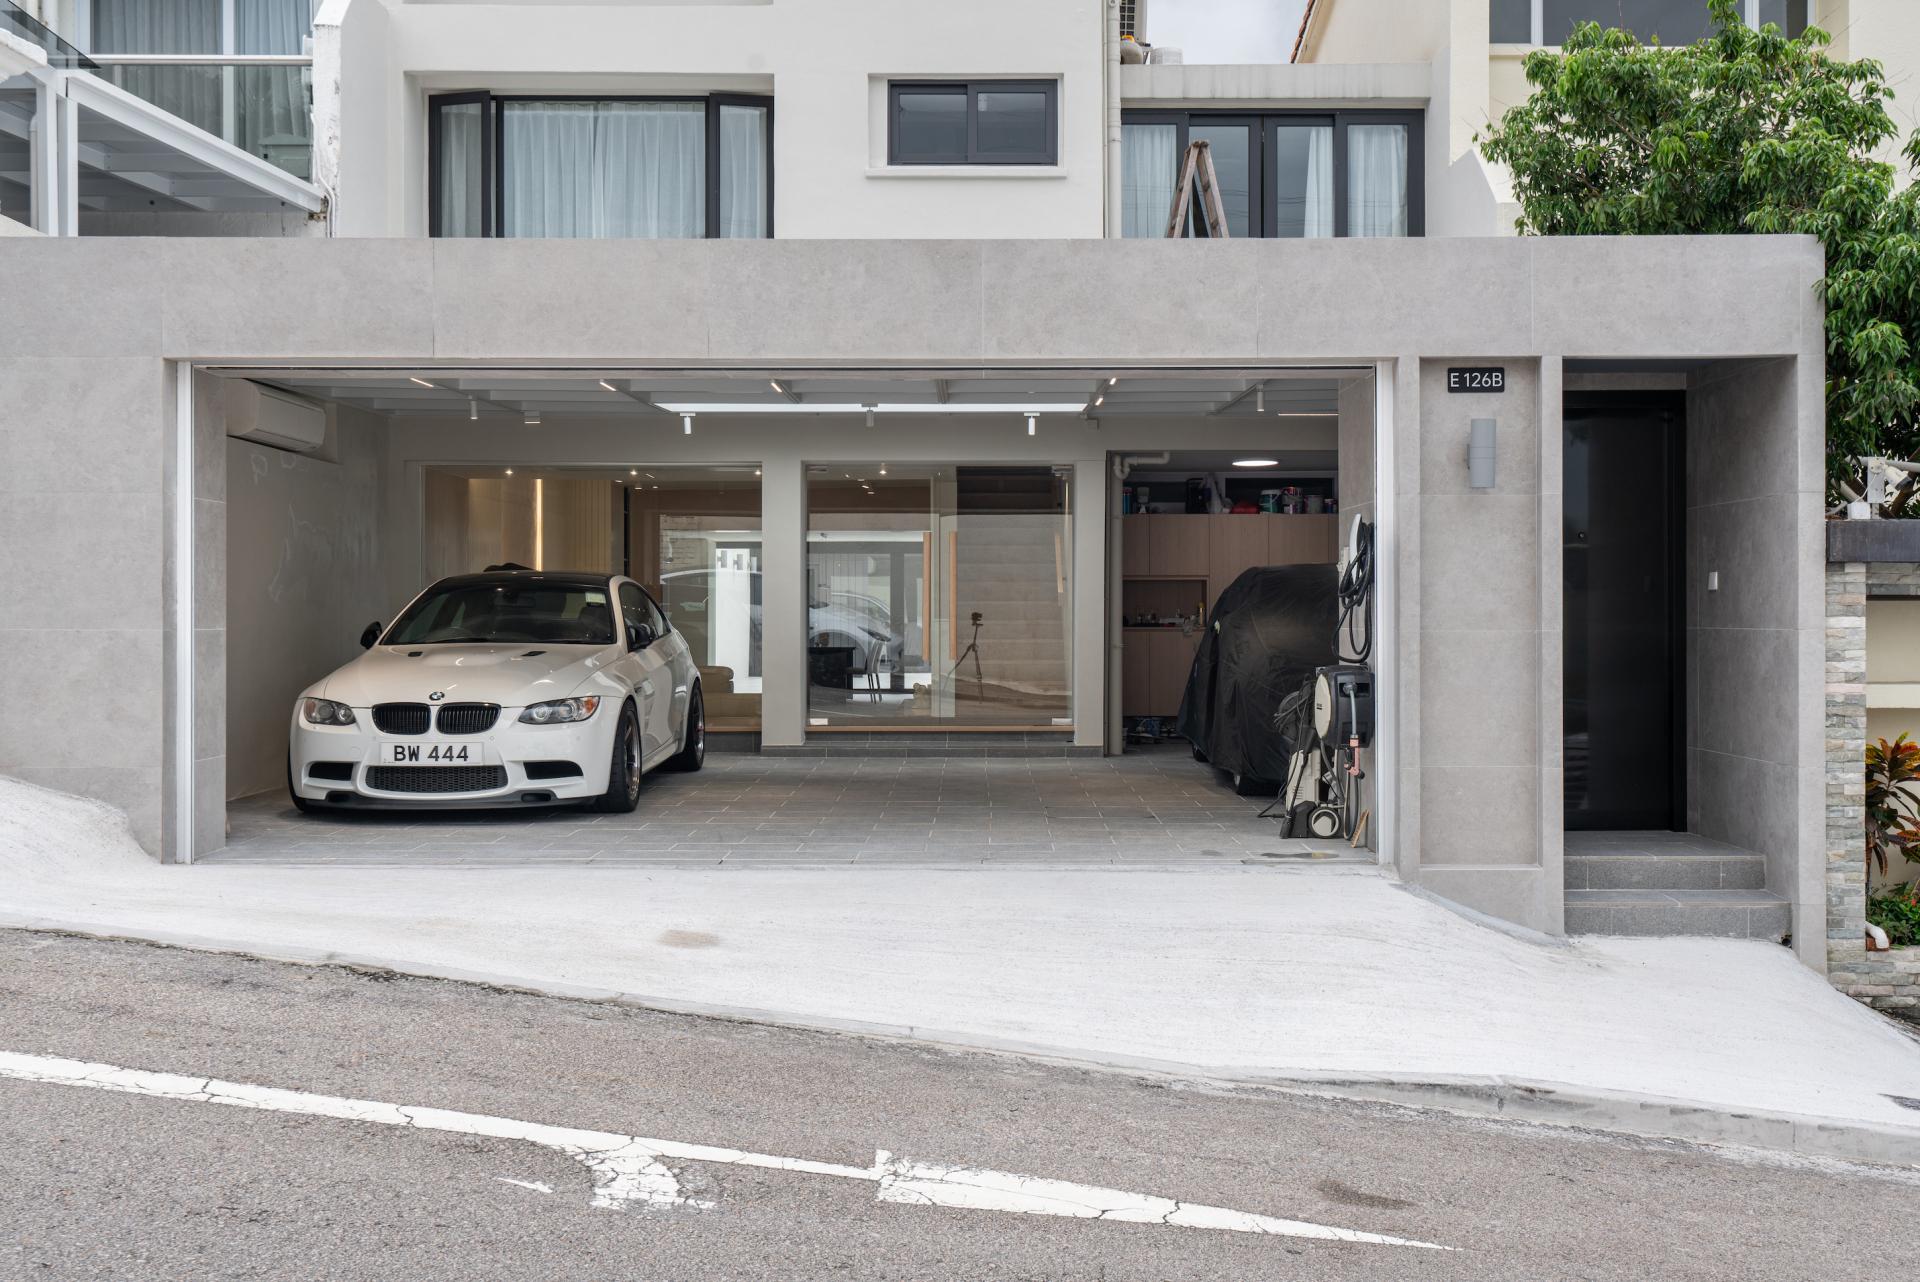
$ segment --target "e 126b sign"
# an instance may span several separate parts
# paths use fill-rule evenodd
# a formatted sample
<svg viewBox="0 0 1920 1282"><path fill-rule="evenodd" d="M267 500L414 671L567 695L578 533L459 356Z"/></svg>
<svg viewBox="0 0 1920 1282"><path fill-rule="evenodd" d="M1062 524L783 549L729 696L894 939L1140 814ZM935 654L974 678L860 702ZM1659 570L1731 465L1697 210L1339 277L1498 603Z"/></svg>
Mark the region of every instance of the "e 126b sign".
<svg viewBox="0 0 1920 1282"><path fill-rule="evenodd" d="M1447 390L1451 393L1502 393L1505 389L1505 367L1449 367L1447 373Z"/></svg>

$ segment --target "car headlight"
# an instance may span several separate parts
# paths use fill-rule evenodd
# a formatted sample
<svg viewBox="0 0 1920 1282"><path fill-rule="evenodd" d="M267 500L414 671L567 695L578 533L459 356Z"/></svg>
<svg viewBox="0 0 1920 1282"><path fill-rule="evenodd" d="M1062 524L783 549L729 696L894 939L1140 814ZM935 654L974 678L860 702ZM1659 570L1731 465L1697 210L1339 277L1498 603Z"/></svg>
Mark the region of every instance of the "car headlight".
<svg viewBox="0 0 1920 1282"><path fill-rule="evenodd" d="M302 708L304 719L311 724L327 726L345 726L355 724L355 716L351 707L331 700L310 697L303 700Z"/></svg>
<svg viewBox="0 0 1920 1282"><path fill-rule="evenodd" d="M600 696L582 696L534 704L525 708L518 719L521 723L536 724L553 724L583 721L594 715L601 701Z"/></svg>

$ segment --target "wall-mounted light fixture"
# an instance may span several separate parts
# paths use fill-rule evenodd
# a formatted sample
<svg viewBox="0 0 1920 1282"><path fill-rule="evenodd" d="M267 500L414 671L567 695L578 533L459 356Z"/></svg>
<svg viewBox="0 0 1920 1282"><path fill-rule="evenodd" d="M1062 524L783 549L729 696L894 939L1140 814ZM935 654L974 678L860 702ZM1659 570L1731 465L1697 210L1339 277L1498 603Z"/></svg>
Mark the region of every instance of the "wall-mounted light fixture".
<svg viewBox="0 0 1920 1282"><path fill-rule="evenodd" d="M1490 418L1476 418L1471 420L1467 458L1470 487L1477 490L1494 489L1496 474L1496 440L1497 420Z"/></svg>

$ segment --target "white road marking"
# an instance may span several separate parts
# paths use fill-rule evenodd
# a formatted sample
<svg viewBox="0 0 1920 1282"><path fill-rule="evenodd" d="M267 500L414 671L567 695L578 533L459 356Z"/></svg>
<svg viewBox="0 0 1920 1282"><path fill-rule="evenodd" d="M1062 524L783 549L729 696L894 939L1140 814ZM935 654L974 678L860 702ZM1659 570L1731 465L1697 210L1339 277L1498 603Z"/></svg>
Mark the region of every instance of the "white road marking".
<svg viewBox="0 0 1920 1282"><path fill-rule="evenodd" d="M509 1177L495 1176L496 1181L506 1183L545 1194L550 1194L554 1191L551 1186L543 1182L522 1180Z"/></svg>
<svg viewBox="0 0 1920 1282"><path fill-rule="evenodd" d="M1087 1185L955 1165L920 1162L879 1151L871 1168L851 1166L415 1106L360 1100L58 1058L0 1052L0 1077L157 1097L532 1142L559 1151L587 1166L593 1177L593 1207L618 1208L630 1203L711 1210L713 1204L684 1197L676 1176L659 1158L776 1170L874 1182L880 1202L1165 1225L1375 1245L1454 1250L1434 1244ZM495 1177L512 1184L551 1193L547 1185Z"/></svg>

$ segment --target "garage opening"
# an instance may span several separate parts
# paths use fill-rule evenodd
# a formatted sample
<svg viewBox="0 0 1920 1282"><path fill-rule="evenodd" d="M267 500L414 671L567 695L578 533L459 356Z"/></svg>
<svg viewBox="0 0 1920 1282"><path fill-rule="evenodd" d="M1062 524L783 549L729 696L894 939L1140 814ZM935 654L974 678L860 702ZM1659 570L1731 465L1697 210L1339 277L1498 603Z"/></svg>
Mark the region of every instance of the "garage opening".
<svg viewBox="0 0 1920 1282"><path fill-rule="evenodd" d="M609 607L626 579L646 601L631 613L687 648L712 750L770 764L723 763L737 789L769 785L775 756L1088 760L1159 753L1141 785L1077 771L1060 789L1118 788L1158 824L1227 799L1220 815L1248 821L1279 780L1241 768L1222 780L1179 736L1176 715L1202 632L1242 571L1307 566L1336 576L1350 516L1371 512L1375 369L1278 368L1254 370L684 371L485 369L224 369L195 375L195 415L221 427L226 479L218 579L201 583L197 611L224 647L225 679L204 704L226 727L223 755L196 763L198 797L227 824L200 822L202 854L272 827L280 845L338 841L338 830L288 828L289 729L298 707L436 580L488 572L605 576ZM711 771L692 781L660 781L646 797L658 823L721 795ZM404 821L424 845L475 818L444 809ZM524 811L515 822L565 827L572 818ZM391 843L398 821L363 830ZM338 791L359 789L357 761Z"/></svg>

